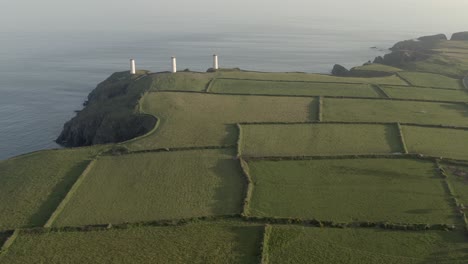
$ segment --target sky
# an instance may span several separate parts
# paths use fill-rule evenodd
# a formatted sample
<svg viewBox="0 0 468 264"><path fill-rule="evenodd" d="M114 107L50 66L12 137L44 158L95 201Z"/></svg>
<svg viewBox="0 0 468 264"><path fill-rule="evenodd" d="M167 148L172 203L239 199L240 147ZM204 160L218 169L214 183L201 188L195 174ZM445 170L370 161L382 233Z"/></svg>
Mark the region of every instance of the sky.
<svg viewBox="0 0 468 264"><path fill-rule="evenodd" d="M324 22L345 27L358 28L364 24L368 27L384 27L395 30L409 29L449 33L457 31L468 30L468 20L466 16L468 5L468 0L332 0L239 0L233 1L215 0L72 0L3 0L0 3L0 32L87 31L113 30L118 31L178 31L211 30L224 27L228 30L242 29L241 25L248 30L249 25L271 27L291 24L322 27L327 26Z"/></svg>

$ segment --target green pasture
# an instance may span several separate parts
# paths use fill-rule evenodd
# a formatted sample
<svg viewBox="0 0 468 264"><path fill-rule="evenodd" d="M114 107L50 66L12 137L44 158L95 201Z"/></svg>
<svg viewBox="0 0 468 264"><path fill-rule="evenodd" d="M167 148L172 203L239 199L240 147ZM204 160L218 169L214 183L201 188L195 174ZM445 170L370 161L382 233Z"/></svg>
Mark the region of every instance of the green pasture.
<svg viewBox="0 0 468 264"><path fill-rule="evenodd" d="M390 73L399 72L403 70L401 69L383 64L371 63L373 64L368 64L360 66L355 67L351 68L354 70L361 71L371 71L386 72Z"/></svg>
<svg viewBox="0 0 468 264"><path fill-rule="evenodd" d="M443 167L445 171L448 176L448 181L460 203L467 206L468 204L468 166L459 166L448 164L444 164Z"/></svg>
<svg viewBox="0 0 468 264"><path fill-rule="evenodd" d="M44 225L76 180L81 174L94 156L97 155L101 147L91 147L75 149L53 150L42 151L24 155L9 159L0 161L0 230L9 229L20 227L39 226Z"/></svg>
<svg viewBox="0 0 468 264"><path fill-rule="evenodd" d="M398 137L398 130L396 125L374 125L334 124L317 124L287 124L243 125L241 139L241 154L245 156L294 156L335 155L366 154L380 154L387 153L402 152L402 147Z"/></svg>
<svg viewBox="0 0 468 264"><path fill-rule="evenodd" d="M298 82L270 81L260 81L244 80L240 79L236 80L232 79L216 79L209 91L218 93L251 94L261 94L284 95L295 95L318 96L338 96L361 97L379 97L379 95L369 84L353 84L331 83Z"/></svg>
<svg viewBox="0 0 468 264"><path fill-rule="evenodd" d="M461 89L462 87L459 79L451 78L443 75L431 73L415 72L399 72L399 75L403 77L406 80L412 85L416 86L431 87L437 87L455 89Z"/></svg>
<svg viewBox="0 0 468 264"><path fill-rule="evenodd" d="M388 100L352 99L346 99L324 98L323 109L323 121L330 121L367 122L394 122L422 124L441 125L468 126L468 106L463 104L423 102Z"/></svg>
<svg viewBox="0 0 468 264"><path fill-rule="evenodd" d="M453 90L437 89L433 89L414 87L388 86L381 87L391 98L406 99L430 100L437 101L467 102L468 102L468 92L463 90Z"/></svg>
<svg viewBox="0 0 468 264"><path fill-rule="evenodd" d="M463 234L455 232L431 231L427 232L397 231L387 231L375 229L343 229L321 228L294 226L272 226L268 247L269 263L307 263L326 264L330 263L339 264L425 264L429 263L452 264L464 264L468 258L468 241Z"/></svg>
<svg viewBox="0 0 468 264"><path fill-rule="evenodd" d="M58 217L55 226L77 226L82 225L147 221L163 219L174 219L204 216L237 214L241 212L244 189L244 181L238 161L234 160L235 150L196 150L194 151L184 151L137 154L101 157L87 176L79 188L69 201L62 213Z"/></svg>
<svg viewBox="0 0 468 264"><path fill-rule="evenodd" d="M112 263L117 264L122 263L210 263L258 263L260 252L260 244L262 240L263 227L258 225L231 221L223 222L209 222L193 223L182 226L162 227L137 227L126 229L114 229L99 231L77 232L59 232L20 234L8 251L0 260L1 264L38 263L58 264L67 263Z"/></svg>
<svg viewBox="0 0 468 264"><path fill-rule="evenodd" d="M218 73L218 77L221 78L251 79L258 80L273 80L296 81L324 82L352 83L382 84L395 85L408 85L398 77L394 75L386 77L374 77L370 78L360 77L341 77L330 75L323 74L303 73L298 73L294 72L290 73L266 72L233 71L228 71L224 72L222 71Z"/></svg>
<svg viewBox="0 0 468 264"><path fill-rule="evenodd" d="M235 123L240 122L291 121L303 122L317 119L317 106L318 100L314 98L299 98L264 96L218 95L210 94L176 93L169 92L148 93L142 100L144 111L159 118L159 125L155 133L126 145L133 149L147 149L167 147L180 147L222 145L231 145L237 143L238 131Z"/></svg>
<svg viewBox="0 0 468 264"><path fill-rule="evenodd" d="M412 153L420 153L425 155L457 159L468 159L468 151L465 142L468 142L468 130L461 130L441 128L432 128L412 126L402 126L403 132L408 150Z"/></svg>
<svg viewBox="0 0 468 264"><path fill-rule="evenodd" d="M174 73L164 73L160 74L152 75L152 82L151 86L150 91L167 90L195 91L204 91L207 87L209 82L215 75L212 73L181 72L180 72Z"/></svg>
<svg viewBox="0 0 468 264"><path fill-rule="evenodd" d="M450 203L448 194L444 190L441 177L437 175L433 162L404 159L329 159L325 160L279 161L249 161L250 174L253 179L253 193L250 204L250 214L258 216L311 219L315 219L345 223L359 221L387 222L396 223L420 223L435 224L444 223L451 224L456 223L456 215Z"/></svg>

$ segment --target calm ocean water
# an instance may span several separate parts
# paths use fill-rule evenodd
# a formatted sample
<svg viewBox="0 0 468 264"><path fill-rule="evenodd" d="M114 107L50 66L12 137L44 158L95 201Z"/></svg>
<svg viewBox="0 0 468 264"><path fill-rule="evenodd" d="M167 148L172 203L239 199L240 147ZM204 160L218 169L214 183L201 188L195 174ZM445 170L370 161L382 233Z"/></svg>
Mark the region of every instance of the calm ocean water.
<svg viewBox="0 0 468 264"><path fill-rule="evenodd" d="M14 33L0 34L0 160L20 154L42 149L60 147L52 141L58 136L64 123L74 116L74 110L79 110L88 93L101 81L114 72L128 70L128 58L136 58L137 67L155 71L169 70L171 55L177 56L179 70L187 68L197 71L204 71L211 66L212 54L218 53L221 67L239 67L243 69L265 71L295 71L328 73L334 64L338 63L349 67L359 65L383 53L397 41L412 38L429 32L410 32L361 29L344 30L330 26L325 30L317 27L306 27L297 25L272 28L266 27L248 27L248 30L225 30L221 33L214 30L205 30L198 33L137 32L127 33L92 32L70 33Z"/></svg>

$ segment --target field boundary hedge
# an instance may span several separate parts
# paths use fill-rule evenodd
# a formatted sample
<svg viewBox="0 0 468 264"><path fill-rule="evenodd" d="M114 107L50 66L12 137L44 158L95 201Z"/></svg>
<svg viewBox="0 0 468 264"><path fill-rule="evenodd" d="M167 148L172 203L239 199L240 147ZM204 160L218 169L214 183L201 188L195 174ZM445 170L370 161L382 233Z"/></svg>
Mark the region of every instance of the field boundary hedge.
<svg viewBox="0 0 468 264"><path fill-rule="evenodd" d="M15 230L11 232L11 233L3 243L3 244L0 249L0 257L5 254L15 241L18 236L20 232L20 229L15 229Z"/></svg>
<svg viewBox="0 0 468 264"><path fill-rule="evenodd" d="M319 96L318 98L317 111L317 120L318 122L322 122L323 118L323 96Z"/></svg>
<svg viewBox="0 0 468 264"><path fill-rule="evenodd" d="M397 153L393 154L367 154L345 155L329 155L319 156L321 155L309 156L305 155L301 156L264 156L260 157L256 156L244 156L243 158L245 162L254 161L284 161L307 160L313 160L348 159L413 159L429 161L433 161L439 158L435 157L426 156L419 154L408 154Z"/></svg>
<svg viewBox="0 0 468 264"><path fill-rule="evenodd" d="M397 72L395 73L397 77L399 77L402 81L406 82L409 86L414 86L408 79L402 76Z"/></svg>
<svg viewBox="0 0 468 264"><path fill-rule="evenodd" d="M59 215L64 209L67 204L86 177L91 169L93 168L96 163L98 159L98 157L96 157L96 158L90 161L85 169L77 179L58 206L52 214L46 223L45 222L44 228L50 228Z"/></svg>
<svg viewBox="0 0 468 264"><path fill-rule="evenodd" d="M380 85L376 84L372 84L371 86L373 87L377 94L379 94L381 98L391 98L382 88Z"/></svg>
<svg viewBox="0 0 468 264"><path fill-rule="evenodd" d="M121 156L138 154L149 153L172 152L188 151L199 150L206 150L227 149L231 149L236 148L236 145L218 145L216 146L200 146L186 147L164 148L149 149L139 150L130 150L123 146L117 146L119 147L109 149L108 151L101 154L100 156Z"/></svg>
<svg viewBox="0 0 468 264"><path fill-rule="evenodd" d="M219 77L216 79L225 80L232 80L243 81L264 82L270 82L291 83L308 83L329 84L337 84L358 85L368 85L371 83L357 82L340 82L332 81L334 82L318 81L297 80L277 80L265 79L245 78L241 78L223 77Z"/></svg>
<svg viewBox="0 0 468 264"><path fill-rule="evenodd" d="M401 125L399 124L401 123L396 123L396 126L398 131L398 135L402 148L404 154L408 154L409 153L405 140Z"/></svg>
<svg viewBox="0 0 468 264"><path fill-rule="evenodd" d="M205 93L209 93L210 90L217 78L215 77L213 77L213 78L209 80L209 81L206 85L205 89L204 90Z"/></svg>
<svg viewBox="0 0 468 264"><path fill-rule="evenodd" d="M261 264L268 264L269 262L269 242L272 230L272 226L269 224L265 224L263 234L263 239L261 245Z"/></svg>
<svg viewBox="0 0 468 264"><path fill-rule="evenodd" d="M236 144L237 150L237 158L240 158L242 155L242 147L243 133L242 126L238 123L237 122L236 126L238 130L238 136Z"/></svg>
<svg viewBox="0 0 468 264"><path fill-rule="evenodd" d="M253 192L253 188L254 188L252 179L249 170L248 163L241 157L239 160L242 172L243 175L246 182L245 195L243 202L242 212L241 215L244 216L248 216L250 213L250 202Z"/></svg>

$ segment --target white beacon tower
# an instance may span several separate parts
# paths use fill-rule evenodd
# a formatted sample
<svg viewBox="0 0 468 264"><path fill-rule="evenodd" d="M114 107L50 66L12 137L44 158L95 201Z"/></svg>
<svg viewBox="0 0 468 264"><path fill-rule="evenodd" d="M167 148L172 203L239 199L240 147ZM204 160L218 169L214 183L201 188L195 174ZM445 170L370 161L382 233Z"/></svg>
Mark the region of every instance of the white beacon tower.
<svg viewBox="0 0 468 264"><path fill-rule="evenodd" d="M215 53L213 56L213 68L214 70L218 70L219 66L218 61L218 57Z"/></svg>
<svg viewBox="0 0 468 264"><path fill-rule="evenodd" d="M136 68L135 61L134 59L130 59L130 74L134 75L135 73L136 75Z"/></svg>
<svg viewBox="0 0 468 264"><path fill-rule="evenodd" d="M175 73L177 72L177 70L176 57L173 57L171 58L172 62L172 71L170 72Z"/></svg>

